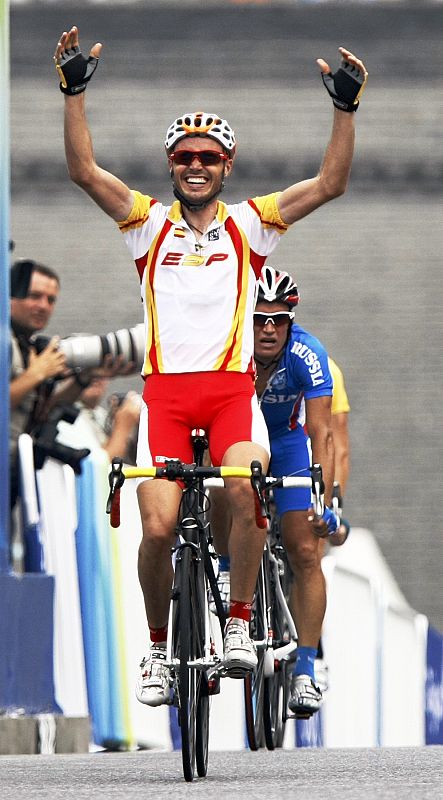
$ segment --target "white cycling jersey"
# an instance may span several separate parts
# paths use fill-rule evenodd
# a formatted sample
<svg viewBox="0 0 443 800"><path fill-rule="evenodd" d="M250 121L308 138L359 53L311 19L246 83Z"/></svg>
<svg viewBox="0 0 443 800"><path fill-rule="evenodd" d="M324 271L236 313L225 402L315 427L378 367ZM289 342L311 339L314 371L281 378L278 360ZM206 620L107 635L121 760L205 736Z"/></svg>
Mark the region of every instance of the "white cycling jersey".
<svg viewBox="0 0 443 800"><path fill-rule="evenodd" d="M253 316L256 294L256 282L265 261L288 227L280 217L276 193L230 205L218 202L216 216L199 243L183 217L179 200L167 207L148 195L135 192L134 204L128 219L118 223L139 272L146 330L146 351L142 374L223 371L247 372L253 370Z"/></svg>

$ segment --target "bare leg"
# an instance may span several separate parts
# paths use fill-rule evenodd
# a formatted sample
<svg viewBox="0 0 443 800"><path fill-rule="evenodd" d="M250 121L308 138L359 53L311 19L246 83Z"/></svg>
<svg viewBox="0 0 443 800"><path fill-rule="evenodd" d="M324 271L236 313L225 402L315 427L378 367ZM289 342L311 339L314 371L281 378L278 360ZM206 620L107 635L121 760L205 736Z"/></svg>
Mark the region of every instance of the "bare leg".
<svg viewBox="0 0 443 800"><path fill-rule="evenodd" d="M232 522L229 540L229 551L231 566L231 597L237 601L248 603L252 601L267 530L259 529L256 524L253 492L249 482L244 479L232 479L226 482L226 491L232 515ZM261 461L265 473L268 465L268 455L264 448L249 442L242 442L234 445L228 449L223 460L223 464L229 466L250 466L251 461L255 459Z"/></svg>
<svg viewBox="0 0 443 800"><path fill-rule="evenodd" d="M178 511L182 491L178 485L164 481L147 481L139 485L137 493L142 522L143 536L139 549L138 564L139 581L143 592L147 618L150 626L156 628L165 626L168 620L170 593L173 576L171 556Z"/></svg>
<svg viewBox="0 0 443 800"><path fill-rule="evenodd" d="M292 511L284 513L281 520L283 540L294 576L294 580L291 595L291 608L297 628L299 645L317 648L326 608L326 590L324 577L321 568L321 553L320 540L312 532L312 525L307 521L307 511Z"/></svg>
<svg viewBox="0 0 443 800"><path fill-rule="evenodd" d="M229 556L229 536L232 523L232 518L231 511L228 505L227 500L226 490L221 488L215 488L210 490L210 498L211 508L210 512L211 524L211 532L213 536L215 549L220 556Z"/></svg>

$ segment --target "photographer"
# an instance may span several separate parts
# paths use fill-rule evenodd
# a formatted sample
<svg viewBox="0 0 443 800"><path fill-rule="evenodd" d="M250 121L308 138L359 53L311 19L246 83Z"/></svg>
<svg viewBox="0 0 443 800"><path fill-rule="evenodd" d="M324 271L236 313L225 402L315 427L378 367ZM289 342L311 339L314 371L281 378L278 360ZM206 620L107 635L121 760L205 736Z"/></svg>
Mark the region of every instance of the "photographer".
<svg viewBox="0 0 443 800"><path fill-rule="evenodd" d="M64 354L58 349L58 337L51 338L48 344L38 354L33 342L33 336L45 328L51 319L60 291L60 281L56 271L30 260L15 262L11 269L11 324L10 343L11 347L10 366L10 433L9 438L11 489L11 509L15 506L18 494L18 478L17 443L19 435L24 432L32 434L33 430L47 415L52 404L51 396L54 388L54 378L63 374L66 366ZM78 387L77 394L82 390Z"/></svg>
<svg viewBox="0 0 443 800"><path fill-rule="evenodd" d="M107 377L125 374L134 369L134 363L121 356L115 357L109 354L98 360L93 370L77 366L73 369L60 345L59 337L36 336L49 324L60 292L60 279L56 272L48 267L31 260L18 260L11 266L11 308L10 425L9 438L11 493L11 510L15 506L19 491L17 448L18 437L22 433L28 433L41 441L42 446L37 457L42 463L46 453L56 455L53 443L57 433L59 420L68 418L71 423L76 418L77 410L67 408L75 402L96 376ZM59 450L60 460L77 468L81 458L87 455L87 451L67 452Z"/></svg>

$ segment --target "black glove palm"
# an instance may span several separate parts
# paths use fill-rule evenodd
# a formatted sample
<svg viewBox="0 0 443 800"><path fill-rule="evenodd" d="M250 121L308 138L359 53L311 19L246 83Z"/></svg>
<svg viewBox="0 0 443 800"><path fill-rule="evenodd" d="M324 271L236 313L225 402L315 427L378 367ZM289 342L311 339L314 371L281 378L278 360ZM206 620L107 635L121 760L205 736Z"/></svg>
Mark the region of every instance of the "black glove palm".
<svg viewBox="0 0 443 800"><path fill-rule="evenodd" d="M325 86L333 101L334 106L341 110L349 112L356 111L359 105L359 99L363 91L366 81L367 76L362 73L355 66L344 60L343 60L336 73L322 73L322 79Z"/></svg>
<svg viewBox="0 0 443 800"><path fill-rule="evenodd" d="M70 95L75 95L85 91L87 85L97 67L98 62L98 58L91 56L87 59L81 53L79 46L76 46L64 51L60 57L60 63L56 63L56 68L61 79L60 90L64 93Z"/></svg>

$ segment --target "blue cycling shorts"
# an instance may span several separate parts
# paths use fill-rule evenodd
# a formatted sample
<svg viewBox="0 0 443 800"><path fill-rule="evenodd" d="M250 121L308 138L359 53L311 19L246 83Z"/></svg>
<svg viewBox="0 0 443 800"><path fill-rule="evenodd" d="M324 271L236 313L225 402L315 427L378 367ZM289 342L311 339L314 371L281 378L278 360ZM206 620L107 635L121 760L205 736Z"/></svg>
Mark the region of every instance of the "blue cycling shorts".
<svg viewBox="0 0 443 800"><path fill-rule="evenodd" d="M310 443L310 439L306 436L304 429L300 427L274 439L271 433L271 452L270 473L277 477L290 475L305 476L310 476L310 469L312 457ZM311 507L311 490L299 488L277 489L273 492L278 514L280 515L288 511L305 510Z"/></svg>

